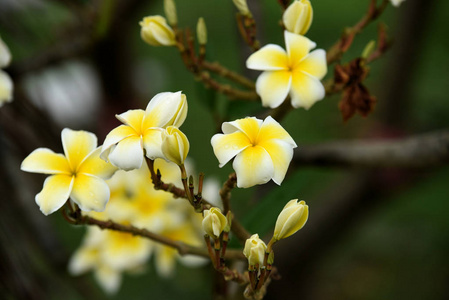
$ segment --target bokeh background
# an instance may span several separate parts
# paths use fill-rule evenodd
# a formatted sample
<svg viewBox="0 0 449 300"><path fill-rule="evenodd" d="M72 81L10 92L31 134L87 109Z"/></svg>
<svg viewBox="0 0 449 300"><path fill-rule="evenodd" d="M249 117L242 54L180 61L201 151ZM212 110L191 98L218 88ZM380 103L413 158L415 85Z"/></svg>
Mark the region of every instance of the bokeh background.
<svg viewBox="0 0 449 300"><path fill-rule="evenodd" d="M0 33L13 55L12 65L7 69L15 83L14 101L0 108L0 241L0 292L3 299L211 299L216 275L209 266L192 269L178 265L176 275L169 280L158 277L150 260L145 274L137 276L126 275L118 295L108 296L96 284L91 275L72 277L67 272L67 260L80 243L85 229L67 224L58 212L45 218L34 203L34 195L41 189L44 176L21 172L19 166L24 157L38 147L48 147L60 153L60 130L65 127L95 131L101 143L108 131L120 124L113 116L132 108L143 108L157 92L183 90L189 102L189 113L183 128L191 143L190 157L195 161L196 169L223 182L232 170L230 164L219 170L209 139L217 130L214 113L233 119L262 112L259 104L228 101L226 97L205 89L185 68L175 48L151 47L141 40L139 22L144 16L163 14L162 0L134 1L98 0L94 1L0 0ZM447 256L449 249L449 169L446 161L427 168L363 168L296 164L280 187L273 185L233 191L232 204L237 216L250 231L269 238L278 213L289 199L298 198L306 200L310 207L309 223L293 237L275 246L275 262L283 279L270 285L266 299L447 299L449 272ZM343 56L342 63L359 56L368 42L375 39L379 21L386 23L394 45L382 58L372 63L367 85L378 101L375 111L366 118L356 116L344 124L338 109L339 95L326 98L307 111L300 109L290 112L282 123L300 147L337 140L384 139L389 140L447 129L449 125L448 83L449 45L448 2L440 0L407 0L398 8L389 6L384 14L357 37L350 51ZM246 71L245 62L250 52L239 37L235 22L235 9L231 0L177 0L179 26L195 29L198 17L204 17L208 30L207 60L215 61L255 79L258 73ZM307 36L318 44L318 48L328 49L340 36L345 26L355 24L367 10L369 0L312 0L315 18ZM285 45L279 24L281 9L276 0L248 0L258 24L258 37L263 45L269 43ZM242 247L237 241L233 241L232 247ZM327 79L334 73L331 67Z"/></svg>

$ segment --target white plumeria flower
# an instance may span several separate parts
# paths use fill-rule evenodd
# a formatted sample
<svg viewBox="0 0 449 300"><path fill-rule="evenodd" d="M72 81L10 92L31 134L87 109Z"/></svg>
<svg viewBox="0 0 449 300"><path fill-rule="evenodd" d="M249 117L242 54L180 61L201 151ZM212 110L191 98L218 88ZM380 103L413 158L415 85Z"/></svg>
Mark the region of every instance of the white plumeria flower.
<svg viewBox="0 0 449 300"><path fill-rule="evenodd" d="M104 179L110 178L117 169L113 166L106 163L99 158L100 147L97 148L97 137L92 133L84 131L75 131L65 128L62 132L62 143L65 155L55 153L49 149L45 148L38 148L22 161L21 170L29 172L48 174L52 175L45 180L43 190L37 195L35 199L41 210L46 215L50 214L57 210L65 204L69 197L84 211L103 211L110 195L110 190Z"/></svg>
<svg viewBox="0 0 449 300"><path fill-rule="evenodd" d="M107 136L102 147L101 156L105 161L109 160L113 165L125 170L139 169L142 165L143 161L144 149L147 157L154 160L156 158L165 158L161 150L162 140L161 133L166 127L171 126L180 127L186 118L187 112L187 105L186 96L180 92L173 93L168 92L158 94L151 99L145 111L139 109L135 110L130 110L115 117L125 124L112 130Z"/></svg>
<svg viewBox="0 0 449 300"><path fill-rule="evenodd" d="M391 5L398 7L401 3L405 1L406 0L391 0L389 1L393 4Z"/></svg>
<svg viewBox="0 0 449 300"><path fill-rule="evenodd" d="M249 117L231 122L227 122L223 123L222 128L223 134L217 134L212 137L211 142L215 154L219 161L219 167L223 166L234 157L233 167L237 176L237 186L244 188L266 183L271 179L276 183L280 185L284 178L293 155L293 148L297 147L296 143L280 124L269 115L264 121L253 117Z"/></svg>
<svg viewBox="0 0 449 300"><path fill-rule="evenodd" d="M325 90L323 85L320 80L324 77L327 72L326 53L323 49L314 50L313 52L309 53L311 49L315 48L316 44L307 38L303 36L284 31L286 47L286 51L278 45L270 44L263 47L248 58L245 65L250 69L265 71L258 78L256 82L256 91L262 99L262 105L268 107L274 108L279 106L286 98L290 94L292 106L296 108L301 107L308 109L316 102L324 98L325 94Z"/></svg>

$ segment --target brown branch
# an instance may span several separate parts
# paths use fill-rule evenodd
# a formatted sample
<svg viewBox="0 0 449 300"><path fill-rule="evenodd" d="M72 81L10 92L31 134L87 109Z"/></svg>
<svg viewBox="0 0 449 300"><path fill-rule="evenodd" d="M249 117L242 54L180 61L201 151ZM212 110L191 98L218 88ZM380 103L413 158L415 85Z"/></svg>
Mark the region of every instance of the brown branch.
<svg viewBox="0 0 449 300"><path fill-rule="evenodd" d="M72 219L72 224L79 225L94 225L99 227L102 229L106 229L129 233L136 236L147 238L177 250L180 255L196 255L204 257L209 257L207 249L189 245L183 242L174 240L150 231L146 229L138 228L131 225L125 225L114 222L110 220L106 221L99 220L88 216L82 215L79 212L74 214L70 214L68 217ZM242 251L236 250L228 250L226 254L226 259L245 259Z"/></svg>
<svg viewBox="0 0 449 300"><path fill-rule="evenodd" d="M207 61L203 61L201 65L203 68L218 74L219 75L234 81L235 82L254 90L255 88L255 82L243 76L236 72L234 72L226 68L217 62L213 62L213 63Z"/></svg>
<svg viewBox="0 0 449 300"><path fill-rule="evenodd" d="M317 145L302 146L295 150L293 161L295 165L337 166L364 167L372 168L385 167L422 168L437 166L449 162L449 131L439 131L396 140L358 141L342 141L325 143Z"/></svg>
<svg viewBox="0 0 449 300"><path fill-rule="evenodd" d="M172 184L167 184L161 181L161 177L160 173L156 174L154 171L153 161L147 158L146 159L151 175L151 179L156 190L163 190L172 193L175 197L188 199L184 190L184 189L179 188ZM238 239L243 242L252 235L235 219L233 219L231 230ZM201 198L201 203L198 204L199 208L198 211L195 207L195 211L201 213L206 209L215 206L203 198Z"/></svg>
<svg viewBox="0 0 449 300"><path fill-rule="evenodd" d="M361 19L358 23L351 27L347 28L339 39L331 46L327 52L327 61L328 65L340 59L343 54L349 49L356 35L362 32L365 27L374 21L382 14L389 2L389 0L384 0L378 7L376 4L376 0L371 0L371 2L367 12Z"/></svg>
<svg viewBox="0 0 449 300"><path fill-rule="evenodd" d="M223 213L226 215L231 208L230 207L230 203L231 193L232 189L236 187L237 178L235 172L231 174L230 174L227 180L223 185L219 193L222 200L223 206Z"/></svg>

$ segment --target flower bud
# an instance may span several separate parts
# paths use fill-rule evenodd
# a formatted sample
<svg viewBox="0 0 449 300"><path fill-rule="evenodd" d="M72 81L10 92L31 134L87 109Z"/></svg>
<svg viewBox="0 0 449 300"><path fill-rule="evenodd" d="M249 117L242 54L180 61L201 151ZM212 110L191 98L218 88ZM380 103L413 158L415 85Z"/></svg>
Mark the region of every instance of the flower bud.
<svg viewBox="0 0 449 300"><path fill-rule="evenodd" d="M198 23L197 21L197 26L196 31L197 29L197 35L198 43L201 45L206 45L207 41L207 30L205 22L203 18L199 18Z"/></svg>
<svg viewBox="0 0 449 300"><path fill-rule="evenodd" d="M178 20L177 19L177 15L176 6L174 0L164 0L164 8L165 14L168 20L168 23L172 26L178 25L177 24Z"/></svg>
<svg viewBox="0 0 449 300"><path fill-rule="evenodd" d="M313 12L311 4L309 0L295 0L285 11L283 15L283 22L285 26L288 31L297 34L304 35L308 30L311 24L313 17Z"/></svg>
<svg viewBox="0 0 449 300"><path fill-rule="evenodd" d="M165 19L161 16L150 16L145 18L139 23L141 26L141 36L144 41L153 46L170 46L175 45L176 41L175 38L175 34L171 27L167 23Z"/></svg>
<svg viewBox="0 0 449 300"><path fill-rule="evenodd" d="M279 215L277 219L274 232L273 239L278 240L288 237L293 234L299 230L304 226L307 221L309 212L308 207L305 203L305 201L298 202L298 199L295 199L288 202L283 209Z"/></svg>
<svg viewBox="0 0 449 300"><path fill-rule="evenodd" d="M265 253L267 247L265 243L259 238L258 234L253 234L250 238L246 240L245 245L243 252L243 253L248 260L249 265L252 266L257 265L262 266L263 264Z"/></svg>
<svg viewBox="0 0 449 300"><path fill-rule="evenodd" d="M166 159L175 163L179 165L183 165L189 151L189 142L185 134L180 131L177 127L173 126L168 126L162 133L162 144L161 148L162 152Z"/></svg>
<svg viewBox="0 0 449 300"><path fill-rule="evenodd" d="M203 230L204 230L206 234L215 239L218 239L221 233L227 225L227 221L226 217L222 214L220 209L215 207L213 207L209 210L204 210L204 217L202 223Z"/></svg>
<svg viewBox="0 0 449 300"><path fill-rule="evenodd" d="M250 16L251 14L248 7L247 2L247 0L233 0L234 5L235 5L241 14L245 16Z"/></svg>

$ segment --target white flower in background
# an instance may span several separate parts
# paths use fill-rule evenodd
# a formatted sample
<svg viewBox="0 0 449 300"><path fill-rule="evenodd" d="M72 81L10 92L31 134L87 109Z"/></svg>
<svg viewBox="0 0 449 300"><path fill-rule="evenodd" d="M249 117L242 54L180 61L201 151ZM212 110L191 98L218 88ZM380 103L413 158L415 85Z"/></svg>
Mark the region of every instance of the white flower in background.
<svg viewBox="0 0 449 300"><path fill-rule="evenodd" d="M401 3L405 1L406 0L391 0L389 1L393 4L391 5L398 7Z"/></svg>
<svg viewBox="0 0 449 300"><path fill-rule="evenodd" d="M296 108L301 107L308 109L316 102L324 98L325 94L325 90L323 85L320 80L324 77L327 72L326 53L324 50L320 49L310 52L311 49L315 48L316 44L307 38L303 36L284 31L286 47L286 51L278 45L270 44L263 47L248 58L245 65L250 69L265 71L257 78L256 85L256 91L261 98L263 106L274 108L279 106L286 98L290 94L292 106Z"/></svg>
<svg viewBox="0 0 449 300"><path fill-rule="evenodd" d="M110 178L116 170L116 168L100 159L100 147L97 148L97 137L92 133L85 131L76 131L65 128L61 132L62 144L65 155L55 153L49 149L45 148L38 148L25 158L21 165L21 170L28 172L48 174L52 175L45 180L43 190L37 195L35 199L41 210L46 215L50 214L57 210L64 205L66 201L70 198L84 211L103 211L109 199L110 193L109 187L104 180Z"/></svg>
<svg viewBox="0 0 449 300"><path fill-rule="evenodd" d="M227 122L223 123L222 128L223 134L217 134L212 137L211 142L214 152L219 161L219 166L222 167L234 157L233 166L237 176L237 186L244 188L266 183L271 179L276 183L280 185L284 178L293 155L293 148L297 147L296 143L280 124L270 116L263 121L253 117L249 117L231 122Z"/></svg>
<svg viewBox="0 0 449 300"><path fill-rule="evenodd" d="M142 166L144 154L151 159L160 158L165 158L161 151L162 139L161 132L169 126L173 126L180 127L186 118L187 112L187 105L186 96L180 92L173 93L168 92L158 94L151 99L145 111L139 109L131 110L115 116L124 124L112 130L107 136L102 147L101 156L104 160L109 161L114 165L124 170L138 169Z"/></svg>
<svg viewBox="0 0 449 300"><path fill-rule="evenodd" d="M13 83L11 77L7 73L2 70L0 70L0 107L7 102L11 102L13 98ZM11 54L7 46L0 37L0 69L3 68L7 67L10 63L11 59Z"/></svg>

